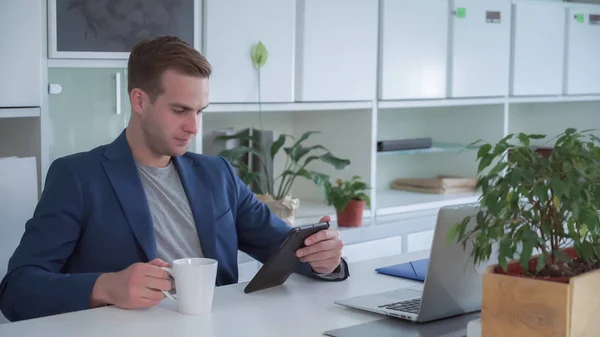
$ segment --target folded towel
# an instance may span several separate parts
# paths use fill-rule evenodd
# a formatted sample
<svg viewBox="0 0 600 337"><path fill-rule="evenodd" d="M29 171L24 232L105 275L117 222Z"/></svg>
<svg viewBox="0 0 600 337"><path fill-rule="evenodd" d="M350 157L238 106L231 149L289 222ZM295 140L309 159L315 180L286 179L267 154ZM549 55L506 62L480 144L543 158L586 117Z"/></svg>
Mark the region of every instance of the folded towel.
<svg viewBox="0 0 600 337"><path fill-rule="evenodd" d="M438 176L434 178L407 178L394 180L391 184L391 188L397 190L401 190L424 193L440 194L463 193L474 192L476 189L476 179L450 176Z"/></svg>

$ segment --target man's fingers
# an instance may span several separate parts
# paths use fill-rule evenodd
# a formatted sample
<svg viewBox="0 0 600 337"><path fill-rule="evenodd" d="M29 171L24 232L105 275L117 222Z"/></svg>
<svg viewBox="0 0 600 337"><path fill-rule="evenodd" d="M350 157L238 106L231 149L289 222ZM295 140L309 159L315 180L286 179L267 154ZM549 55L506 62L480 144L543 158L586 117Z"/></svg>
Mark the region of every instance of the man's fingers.
<svg viewBox="0 0 600 337"><path fill-rule="evenodd" d="M318 242L331 239L336 239L339 237L339 233L337 230L331 229L327 229L329 230L322 230L308 237L305 241L305 245L309 246Z"/></svg>
<svg viewBox="0 0 600 337"><path fill-rule="evenodd" d="M322 268L331 268L333 271L340 263L341 262L339 257L334 257L329 259L321 260L310 263L310 265L313 269Z"/></svg>
<svg viewBox="0 0 600 337"><path fill-rule="evenodd" d="M330 216L326 216L322 217L319 221L321 223L327 222L331 222L331 220Z"/></svg>
<svg viewBox="0 0 600 337"><path fill-rule="evenodd" d="M297 257L302 257L319 252L331 250L335 252L340 252L343 247L342 241L338 239L329 239L331 240L321 241L316 243L309 246L304 247L300 249L296 252Z"/></svg>
<svg viewBox="0 0 600 337"><path fill-rule="evenodd" d="M146 287L155 290L163 290L168 291L172 289L172 283L168 280L164 279L152 278L149 277L147 280L147 284Z"/></svg>
<svg viewBox="0 0 600 337"><path fill-rule="evenodd" d="M169 273L161 268L154 265L147 264L144 266L143 273L144 275L150 277L161 279L168 279L169 277Z"/></svg>
<svg viewBox="0 0 600 337"><path fill-rule="evenodd" d="M333 250L330 250L326 251L322 251L310 254L305 256L299 259L303 262L313 263L313 262L326 260L339 256L339 253Z"/></svg>
<svg viewBox="0 0 600 337"><path fill-rule="evenodd" d="M150 296L155 296L158 298L150 299L152 298L143 297L138 299L137 303L137 307L146 308L152 307L155 306L161 302L165 297L162 293L163 292L157 292L156 291L157 295L152 295Z"/></svg>
<svg viewBox="0 0 600 337"><path fill-rule="evenodd" d="M141 300L142 299L158 301L161 300L165 298L165 295L160 291L147 288L142 292Z"/></svg>

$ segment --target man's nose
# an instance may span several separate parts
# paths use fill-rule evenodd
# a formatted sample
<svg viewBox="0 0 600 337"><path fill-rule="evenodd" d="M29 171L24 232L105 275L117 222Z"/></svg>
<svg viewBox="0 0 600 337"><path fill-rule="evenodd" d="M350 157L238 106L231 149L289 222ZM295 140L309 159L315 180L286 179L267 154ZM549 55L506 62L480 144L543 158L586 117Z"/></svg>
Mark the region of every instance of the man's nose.
<svg viewBox="0 0 600 337"><path fill-rule="evenodd" d="M196 113L192 114L190 118L187 119L184 128L185 131L193 134L197 134L199 128L199 124L201 119L201 115L199 114L194 114Z"/></svg>

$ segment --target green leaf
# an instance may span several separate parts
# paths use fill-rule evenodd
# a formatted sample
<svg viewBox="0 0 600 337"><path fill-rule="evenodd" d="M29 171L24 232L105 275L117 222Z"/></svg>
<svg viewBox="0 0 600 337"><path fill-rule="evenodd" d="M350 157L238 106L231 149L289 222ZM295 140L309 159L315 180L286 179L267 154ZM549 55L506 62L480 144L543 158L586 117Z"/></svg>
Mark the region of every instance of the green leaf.
<svg viewBox="0 0 600 337"><path fill-rule="evenodd" d="M447 242L450 243L456 241L459 236L459 232L461 224L462 223L456 223L450 227L447 233Z"/></svg>
<svg viewBox="0 0 600 337"><path fill-rule="evenodd" d="M542 185L536 184L534 187L534 193L536 197L540 200L540 203L544 204L548 199L548 192L546 188Z"/></svg>
<svg viewBox="0 0 600 337"><path fill-rule="evenodd" d="M485 155L485 156L481 158L478 168L478 173L479 173L489 166L492 162L493 158L491 155Z"/></svg>
<svg viewBox="0 0 600 337"><path fill-rule="evenodd" d="M561 198L564 192L564 184L561 178L559 173L554 173L551 182L552 188L554 192L554 194L560 198Z"/></svg>
<svg viewBox="0 0 600 337"><path fill-rule="evenodd" d="M505 271L508 269L508 265L506 257L499 257L498 259L498 263L501 268Z"/></svg>
<svg viewBox="0 0 600 337"><path fill-rule="evenodd" d="M317 186L321 186L327 182L328 182L330 178L329 175L313 171L309 171L311 178L313 181Z"/></svg>
<svg viewBox="0 0 600 337"><path fill-rule="evenodd" d="M533 244L532 239L528 239L523 242L523 244L520 259L520 264L524 270L528 270L528 265L530 258L531 260L533 249Z"/></svg>
<svg viewBox="0 0 600 337"><path fill-rule="evenodd" d="M278 138L272 145L270 150L271 158L274 158L275 156L284 144L286 139L286 135L283 134L278 137Z"/></svg>
<svg viewBox="0 0 600 337"><path fill-rule="evenodd" d="M260 41L252 47L251 54L251 58L254 66L258 69L262 68L266 63L268 58L268 52L266 48L263 43Z"/></svg>
<svg viewBox="0 0 600 337"><path fill-rule="evenodd" d="M579 254L582 259L587 260L591 259L594 255L594 248L589 242L583 241L579 247Z"/></svg>
<svg viewBox="0 0 600 337"><path fill-rule="evenodd" d="M571 135L573 134L578 130L574 128L569 128L567 130L566 128L565 134L567 135Z"/></svg>
<svg viewBox="0 0 600 337"><path fill-rule="evenodd" d="M552 253L554 257L558 259L559 261L568 262L572 259L563 251L561 250L554 250Z"/></svg>
<svg viewBox="0 0 600 337"><path fill-rule="evenodd" d="M220 152L219 155L222 156L232 162L238 160L247 154L255 151L253 149L246 146L242 146L232 149L228 149Z"/></svg>
<svg viewBox="0 0 600 337"><path fill-rule="evenodd" d="M319 131L307 131L302 134L302 136L293 144L292 148L293 148L297 146L307 139L312 135L322 133Z"/></svg>
<svg viewBox="0 0 600 337"><path fill-rule="evenodd" d="M546 135L542 134L530 134L527 136L531 139L542 139L546 137Z"/></svg>
<svg viewBox="0 0 600 337"><path fill-rule="evenodd" d="M508 166L508 163L506 162L499 162L489 173L489 175L493 175L498 174Z"/></svg>
<svg viewBox="0 0 600 337"><path fill-rule="evenodd" d="M546 256L545 254L541 254L537 257L536 272L538 273L542 270L543 270L546 265Z"/></svg>
<svg viewBox="0 0 600 337"><path fill-rule="evenodd" d="M296 146L290 147L285 148L284 151L288 154L290 158L294 163L298 163L303 157L312 151L315 150L319 149L327 151L327 150L324 146L320 145L316 145L308 147L303 147L302 145L298 144Z"/></svg>
<svg viewBox="0 0 600 337"><path fill-rule="evenodd" d="M318 157L320 160L331 165L336 169L341 170L339 169L343 169L349 165L350 165L350 160L338 158L339 157L334 156L329 152L328 152Z"/></svg>
<svg viewBox="0 0 600 337"><path fill-rule="evenodd" d="M528 147L530 145L530 141L526 134L522 133L519 133L518 137L520 142L525 146Z"/></svg>
<svg viewBox="0 0 600 337"><path fill-rule="evenodd" d="M492 147L490 144L483 144L479 149L477 155L477 159L478 159L488 154Z"/></svg>

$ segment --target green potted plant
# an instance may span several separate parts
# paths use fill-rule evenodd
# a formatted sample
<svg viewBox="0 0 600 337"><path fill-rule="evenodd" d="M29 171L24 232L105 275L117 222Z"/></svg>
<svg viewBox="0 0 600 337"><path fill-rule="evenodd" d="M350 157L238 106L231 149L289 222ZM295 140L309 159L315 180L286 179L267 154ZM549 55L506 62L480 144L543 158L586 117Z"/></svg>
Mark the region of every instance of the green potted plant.
<svg viewBox="0 0 600 337"><path fill-rule="evenodd" d="M354 176L349 180L345 181L337 178L335 186L328 181L324 184L324 191L328 205L333 205L337 214L337 222L339 226L346 227L357 227L362 224L363 212L365 205L370 206L370 197L365 191L369 189L365 182L361 181L359 176Z"/></svg>
<svg viewBox="0 0 600 337"><path fill-rule="evenodd" d="M595 319L600 305L595 296L600 279L600 226L598 213L600 206L600 156L599 139L588 130L579 132L571 127L556 137L551 151L539 151L530 142L545 139L545 135L519 133L509 135L496 144L483 144L477 153L478 167L477 187L482 191L478 213L474 219L468 217L451 228L448 239L470 246L472 258L476 264L490 259L493 246L497 248L498 264L488 267L483 276L482 313L482 336L585 336L597 334Z"/></svg>

